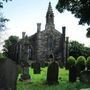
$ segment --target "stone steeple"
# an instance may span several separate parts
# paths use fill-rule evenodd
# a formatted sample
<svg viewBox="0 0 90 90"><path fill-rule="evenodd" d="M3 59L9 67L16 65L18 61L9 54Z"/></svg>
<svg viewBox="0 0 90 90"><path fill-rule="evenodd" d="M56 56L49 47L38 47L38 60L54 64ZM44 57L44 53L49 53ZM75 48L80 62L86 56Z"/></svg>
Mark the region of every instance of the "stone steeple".
<svg viewBox="0 0 90 90"><path fill-rule="evenodd" d="M52 9L51 2L49 2L48 11L47 9L46 18L46 28L45 26L46 30L48 27L54 27L54 14Z"/></svg>

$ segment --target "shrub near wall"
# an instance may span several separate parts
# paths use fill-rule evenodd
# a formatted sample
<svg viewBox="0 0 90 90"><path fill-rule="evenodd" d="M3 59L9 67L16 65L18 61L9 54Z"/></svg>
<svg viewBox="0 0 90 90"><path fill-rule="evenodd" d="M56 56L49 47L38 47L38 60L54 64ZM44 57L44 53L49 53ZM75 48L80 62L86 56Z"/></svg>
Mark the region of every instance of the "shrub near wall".
<svg viewBox="0 0 90 90"><path fill-rule="evenodd" d="M69 81L71 82L75 82L76 81L77 73L75 61L76 61L74 57L72 56L71 56L67 59L67 63L69 71Z"/></svg>
<svg viewBox="0 0 90 90"><path fill-rule="evenodd" d="M81 70L79 71L83 71L85 68L85 64L86 60L84 56L79 56L77 59L76 66L77 64L77 67Z"/></svg>
<svg viewBox="0 0 90 90"><path fill-rule="evenodd" d="M73 56L69 56L67 60L67 67L68 69L73 66L75 65L75 61L76 61L74 57Z"/></svg>
<svg viewBox="0 0 90 90"><path fill-rule="evenodd" d="M87 59L86 64L87 70L90 70L90 55Z"/></svg>
<svg viewBox="0 0 90 90"><path fill-rule="evenodd" d="M85 66L86 60L84 56L79 56L77 59L76 64L77 70L77 74L79 77L81 70L82 72L85 68Z"/></svg>

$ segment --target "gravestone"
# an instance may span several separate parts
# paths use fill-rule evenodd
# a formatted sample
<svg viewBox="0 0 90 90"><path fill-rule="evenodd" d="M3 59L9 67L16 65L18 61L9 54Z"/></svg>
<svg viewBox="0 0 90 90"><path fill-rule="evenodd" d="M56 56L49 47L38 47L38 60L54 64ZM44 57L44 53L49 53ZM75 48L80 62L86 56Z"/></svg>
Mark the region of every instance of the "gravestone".
<svg viewBox="0 0 90 90"><path fill-rule="evenodd" d="M40 74L41 71L40 64L39 62L34 62L33 65L34 74Z"/></svg>
<svg viewBox="0 0 90 90"><path fill-rule="evenodd" d="M0 61L0 90L16 90L16 86L18 74L18 67L16 63L16 62L13 61L9 59L7 59L3 61Z"/></svg>
<svg viewBox="0 0 90 90"><path fill-rule="evenodd" d="M26 80L30 80L31 78L29 74L29 68L30 64L29 66L28 62L23 61L21 64L22 73L19 80L22 81Z"/></svg>
<svg viewBox="0 0 90 90"><path fill-rule="evenodd" d="M28 41L27 36L25 36L25 32L23 32L22 36L23 36L20 50L20 61L22 72L21 76L19 80L21 81L30 80L31 78L31 76L29 74L29 69L30 65L29 60L30 56L29 58L30 50L30 49Z"/></svg>
<svg viewBox="0 0 90 90"><path fill-rule="evenodd" d="M75 82L77 77L77 70L75 65L74 65L70 67L69 70L69 81L71 82Z"/></svg>
<svg viewBox="0 0 90 90"><path fill-rule="evenodd" d="M90 70L85 70L81 72L80 75L80 80L81 82L90 83Z"/></svg>
<svg viewBox="0 0 90 90"><path fill-rule="evenodd" d="M59 67L56 61L53 61L49 66L47 72L47 84L51 85L54 84L58 84L59 83L58 80Z"/></svg>
<svg viewBox="0 0 90 90"><path fill-rule="evenodd" d="M22 67L22 72L21 76L19 80L21 81L26 80L30 80L31 76L30 78L29 71L29 67Z"/></svg>

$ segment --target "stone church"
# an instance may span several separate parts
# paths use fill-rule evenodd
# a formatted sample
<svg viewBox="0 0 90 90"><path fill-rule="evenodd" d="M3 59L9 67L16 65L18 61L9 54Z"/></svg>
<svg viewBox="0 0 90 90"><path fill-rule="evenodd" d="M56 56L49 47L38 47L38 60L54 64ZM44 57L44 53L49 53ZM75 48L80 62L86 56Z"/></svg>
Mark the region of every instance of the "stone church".
<svg viewBox="0 0 90 90"><path fill-rule="evenodd" d="M50 1L49 3L48 10L47 9L46 16L46 21L45 30L41 30L41 23L37 23L37 31L34 35L30 36L25 35L25 32L22 33L22 38L20 42L19 41L20 45L20 60L24 61L25 60L29 60L29 59L33 61L44 62L42 61L48 60L48 59L53 57L55 61L56 60L59 61L59 62L64 64L66 61L66 59L68 55L68 39L65 35L66 32L65 27L62 27L62 32L59 32L59 31L55 29L54 19L54 15L51 5Z"/></svg>

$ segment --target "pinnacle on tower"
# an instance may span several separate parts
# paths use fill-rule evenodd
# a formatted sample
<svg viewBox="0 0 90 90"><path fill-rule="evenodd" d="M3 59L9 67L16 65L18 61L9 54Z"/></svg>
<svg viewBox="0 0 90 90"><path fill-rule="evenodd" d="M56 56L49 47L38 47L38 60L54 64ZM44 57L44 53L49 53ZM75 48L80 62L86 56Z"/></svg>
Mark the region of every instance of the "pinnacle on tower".
<svg viewBox="0 0 90 90"><path fill-rule="evenodd" d="M53 13L51 5L51 2L49 2L48 11L47 12L49 13Z"/></svg>
<svg viewBox="0 0 90 90"><path fill-rule="evenodd" d="M46 15L51 14L54 16L53 10L52 9L51 2L49 2L47 13Z"/></svg>
<svg viewBox="0 0 90 90"><path fill-rule="evenodd" d="M54 26L54 14L52 9L51 2L49 2L48 9L46 15L46 26Z"/></svg>

